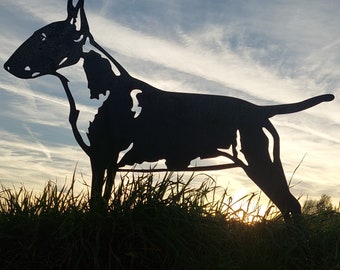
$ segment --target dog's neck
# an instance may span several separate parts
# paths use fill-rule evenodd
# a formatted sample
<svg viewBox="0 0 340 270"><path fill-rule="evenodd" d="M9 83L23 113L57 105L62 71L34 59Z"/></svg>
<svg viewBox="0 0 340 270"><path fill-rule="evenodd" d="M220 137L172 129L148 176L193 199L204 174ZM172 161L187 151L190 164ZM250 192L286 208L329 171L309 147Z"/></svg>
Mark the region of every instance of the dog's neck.
<svg viewBox="0 0 340 270"><path fill-rule="evenodd" d="M104 94L105 96L106 91L110 91L119 89L121 75L118 70L114 63L105 57L98 49L87 42L84 47L82 55L83 60L83 65L84 71L86 75L88 83L88 88L90 89L91 97L98 99L100 94Z"/></svg>

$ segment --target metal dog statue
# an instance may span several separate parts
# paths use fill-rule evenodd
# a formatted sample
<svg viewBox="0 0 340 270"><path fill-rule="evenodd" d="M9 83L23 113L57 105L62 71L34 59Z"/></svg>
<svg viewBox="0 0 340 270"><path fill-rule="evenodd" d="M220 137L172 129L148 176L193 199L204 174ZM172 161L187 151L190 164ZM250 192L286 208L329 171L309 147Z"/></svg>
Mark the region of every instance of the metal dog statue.
<svg viewBox="0 0 340 270"><path fill-rule="evenodd" d="M325 101L332 101L335 97L330 94L318 96L298 103L268 106L259 106L246 101L232 97L169 92L160 90L144 82L134 78L110 55L95 41L90 31L84 9L84 0L79 0L75 6L72 0L68 0L67 8L68 14L66 20L52 23L38 30L18 48L4 65L5 69L17 77L25 79L35 78L48 74L58 76L66 92L70 105L70 121L74 135L78 143L90 158L92 171L91 200L105 199L109 200L115 175L123 166L132 165L146 161L151 162L166 159L167 170L177 171L218 169L236 167L242 167L246 173L278 207L286 220L293 216L301 215L301 208L299 203L289 190L280 159L280 137L268 118L280 114L287 114L304 110ZM89 145L85 144L77 128L78 112L68 84L68 79L57 71L62 68L78 63L82 58L91 98L96 98L109 91L108 97L99 110L88 130ZM232 160L231 164L193 168L189 167L190 161L196 158L212 158L222 156ZM270 156L268 138L262 129L266 129L273 136L273 160ZM239 133L241 150L245 158L246 164L238 158L237 139ZM119 152L129 149L125 155L118 161ZM136 103L139 107L139 112L130 110ZM92 48L87 51L83 49L86 43ZM106 182L104 194L103 189L106 172ZM231 155L225 151L232 148Z"/></svg>

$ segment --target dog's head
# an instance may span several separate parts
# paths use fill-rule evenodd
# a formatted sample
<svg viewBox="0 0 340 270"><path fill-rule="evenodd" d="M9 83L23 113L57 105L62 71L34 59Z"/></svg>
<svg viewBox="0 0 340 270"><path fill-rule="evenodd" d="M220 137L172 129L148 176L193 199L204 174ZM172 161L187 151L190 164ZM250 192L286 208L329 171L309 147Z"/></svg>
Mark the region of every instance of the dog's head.
<svg viewBox="0 0 340 270"><path fill-rule="evenodd" d="M81 56L83 46L89 33L89 29L84 9L84 0L80 0L74 7L72 0L68 0L67 9L68 15L65 21L60 21L49 24L34 32L32 36L25 41L13 54L4 65L5 69L12 74L17 77L25 79L34 78L47 74L54 74L60 68L72 65L78 62Z"/></svg>

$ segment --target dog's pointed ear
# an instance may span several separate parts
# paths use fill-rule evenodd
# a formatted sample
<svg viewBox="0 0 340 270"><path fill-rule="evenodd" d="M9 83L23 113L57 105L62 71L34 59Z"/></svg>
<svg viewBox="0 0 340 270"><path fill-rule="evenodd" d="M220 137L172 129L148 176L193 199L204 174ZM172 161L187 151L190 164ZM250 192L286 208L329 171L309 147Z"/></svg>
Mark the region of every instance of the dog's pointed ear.
<svg viewBox="0 0 340 270"><path fill-rule="evenodd" d="M79 26L80 32L85 35L88 33L89 33L89 27L85 12L84 7L84 0L79 0L76 6L77 13L79 18L77 22Z"/></svg>
<svg viewBox="0 0 340 270"><path fill-rule="evenodd" d="M75 6L73 4L73 0L68 0L67 9L68 15L66 20L71 24L75 25L77 30L82 34L87 34L85 33L89 32L89 28L86 16L84 9L84 0L79 0Z"/></svg>
<svg viewBox="0 0 340 270"><path fill-rule="evenodd" d="M71 22L76 15L75 7L73 5L73 0L68 0L67 7L67 17L66 21L69 21L71 24Z"/></svg>

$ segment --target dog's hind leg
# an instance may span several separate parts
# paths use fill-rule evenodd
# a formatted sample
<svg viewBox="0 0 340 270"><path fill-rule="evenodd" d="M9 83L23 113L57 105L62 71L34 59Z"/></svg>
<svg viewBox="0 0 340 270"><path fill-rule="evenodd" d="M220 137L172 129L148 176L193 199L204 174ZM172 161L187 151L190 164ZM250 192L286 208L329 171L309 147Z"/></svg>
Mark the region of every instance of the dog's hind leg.
<svg viewBox="0 0 340 270"><path fill-rule="evenodd" d="M272 161L268 150L269 142L267 137L261 127L253 125L243 127L240 129L240 133L242 150L241 150L247 160L248 166L244 168L246 173L261 189L273 202L280 210L283 215L285 220L289 220L292 216L297 216L301 214L301 206L295 197L290 193L279 156L279 136L269 120L265 123L265 127L272 135L274 140L273 161Z"/></svg>

